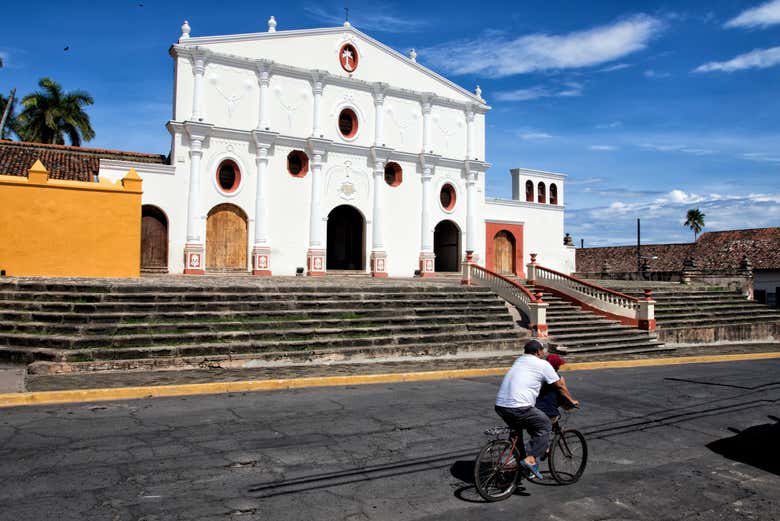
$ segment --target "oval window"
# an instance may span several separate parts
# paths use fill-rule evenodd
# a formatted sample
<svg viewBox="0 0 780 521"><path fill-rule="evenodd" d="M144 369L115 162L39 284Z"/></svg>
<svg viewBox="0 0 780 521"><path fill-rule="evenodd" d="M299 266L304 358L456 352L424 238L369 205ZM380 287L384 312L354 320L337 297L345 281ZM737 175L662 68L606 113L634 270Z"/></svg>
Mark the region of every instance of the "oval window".
<svg viewBox="0 0 780 521"><path fill-rule="evenodd" d="M394 162L388 162L385 167L384 174L385 180L387 184L393 187L399 186L402 181L402 170L399 164Z"/></svg>
<svg viewBox="0 0 780 521"><path fill-rule="evenodd" d="M442 188L440 192L440 202L445 211L450 211L454 208L456 200L456 193L454 187L450 184L445 184Z"/></svg>
<svg viewBox="0 0 780 521"><path fill-rule="evenodd" d="M358 65L359 57L356 48L351 44L347 43L341 47L339 54L340 63L343 69L348 72L351 73L355 71Z"/></svg>
<svg viewBox="0 0 780 521"><path fill-rule="evenodd" d="M230 160L224 160L219 166L217 173L217 183L219 187L223 192L228 193L235 192L239 186L241 177L240 171L236 163Z"/></svg>
<svg viewBox="0 0 780 521"><path fill-rule="evenodd" d="M338 124L341 135L345 138L353 138L357 132L358 126L357 116L353 110L348 108L342 110L339 115Z"/></svg>
<svg viewBox="0 0 780 521"><path fill-rule="evenodd" d="M296 177L304 177L308 171L308 162L309 164L308 156L303 151L295 150L288 154L287 159L287 169L290 174Z"/></svg>

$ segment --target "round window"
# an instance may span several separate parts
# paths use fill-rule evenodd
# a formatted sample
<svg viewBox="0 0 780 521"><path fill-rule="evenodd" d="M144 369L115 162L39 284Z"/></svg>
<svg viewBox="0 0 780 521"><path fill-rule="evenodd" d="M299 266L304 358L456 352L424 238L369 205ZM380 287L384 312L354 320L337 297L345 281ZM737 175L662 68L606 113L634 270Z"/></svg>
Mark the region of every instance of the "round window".
<svg viewBox="0 0 780 521"><path fill-rule="evenodd" d="M297 150L293 150L287 157L287 167L290 174L296 177L304 177L308 171L308 156L303 151Z"/></svg>
<svg viewBox="0 0 780 521"><path fill-rule="evenodd" d="M217 181L218 185L222 191L228 193L235 192L239 186L241 177L239 168L232 160L224 160L220 165L217 172Z"/></svg>
<svg viewBox="0 0 780 521"><path fill-rule="evenodd" d="M399 164L394 162L388 162L385 167L384 174L385 180L387 184L393 187L399 186L402 181L402 170Z"/></svg>
<svg viewBox="0 0 780 521"><path fill-rule="evenodd" d="M357 116L353 110L348 108L342 110L339 115L338 124L341 135L345 138L353 138L357 132L358 124Z"/></svg>
<svg viewBox="0 0 780 521"><path fill-rule="evenodd" d="M456 200L456 193L454 187L450 184L445 184L442 188L440 192L440 202L445 211L450 211L454 208Z"/></svg>

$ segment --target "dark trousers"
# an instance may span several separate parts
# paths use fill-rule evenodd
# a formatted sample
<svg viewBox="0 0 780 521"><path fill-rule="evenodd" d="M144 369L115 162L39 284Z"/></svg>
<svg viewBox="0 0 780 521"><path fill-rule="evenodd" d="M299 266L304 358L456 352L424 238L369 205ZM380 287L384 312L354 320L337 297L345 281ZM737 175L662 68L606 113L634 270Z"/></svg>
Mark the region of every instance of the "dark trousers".
<svg viewBox="0 0 780 521"><path fill-rule="evenodd" d="M537 458L543 455L547 449L552 428L551 422L548 416L538 409L534 407L512 408L507 408L495 405L495 409L498 414L511 429L520 432L525 429L528 433L530 438L526 446L526 453Z"/></svg>

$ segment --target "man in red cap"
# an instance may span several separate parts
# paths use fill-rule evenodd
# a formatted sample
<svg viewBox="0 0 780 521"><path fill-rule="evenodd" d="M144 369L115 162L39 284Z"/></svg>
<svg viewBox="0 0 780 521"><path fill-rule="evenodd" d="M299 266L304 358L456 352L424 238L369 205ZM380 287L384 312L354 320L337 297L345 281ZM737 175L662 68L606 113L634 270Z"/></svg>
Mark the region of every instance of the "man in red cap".
<svg viewBox="0 0 780 521"><path fill-rule="evenodd" d="M535 407L543 412L550 418L552 422L556 422L560 414L559 407L563 405L565 407L569 405L566 399L561 400L562 396L570 395L567 388L563 377L560 377L559 386L543 385L536 401ZM556 354L551 354L546 357L547 361L557 373L562 365L566 363L564 359ZM563 393L561 389L566 389L566 394Z"/></svg>

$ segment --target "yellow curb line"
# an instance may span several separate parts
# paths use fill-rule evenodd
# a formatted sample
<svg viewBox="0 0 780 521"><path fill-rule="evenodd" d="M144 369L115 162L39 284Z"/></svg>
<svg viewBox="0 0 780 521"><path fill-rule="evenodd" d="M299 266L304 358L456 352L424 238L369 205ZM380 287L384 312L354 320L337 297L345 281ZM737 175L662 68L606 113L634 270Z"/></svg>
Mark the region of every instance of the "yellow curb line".
<svg viewBox="0 0 780 521"><path fill-rule="evenodd" d="M315 387L375 384L504 375L508 367L487 368L398 373L258 380L153 386L12 393L0 394L0 408L5 407L138 399L154 397L168 397L216 394ZM569 363L560 370L573 371L703 363L780 358L780 352L758 353L612 361Z"/></svg>

